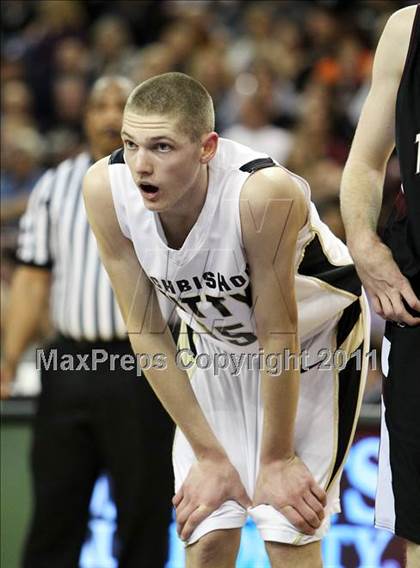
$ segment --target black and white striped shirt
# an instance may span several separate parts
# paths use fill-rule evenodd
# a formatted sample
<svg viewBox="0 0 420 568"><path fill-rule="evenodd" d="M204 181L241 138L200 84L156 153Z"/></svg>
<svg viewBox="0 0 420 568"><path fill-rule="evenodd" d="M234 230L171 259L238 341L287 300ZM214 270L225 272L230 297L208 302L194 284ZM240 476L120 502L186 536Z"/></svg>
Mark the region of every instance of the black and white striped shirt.
<svg viewBox="0 0 420 568"><path fill-rule="evenodd" d="M61 333L76 340L110 340L126 337L125 327L112 291L109 279L99 257L96 241L88 223L85 211L82 193L82 180L91 162L91 157L85 152L63 162L55 169L48 170L38 182L31 194L26 212L21 220L17 254L18 259L21 263L52 270L52 286L50 306L52 319L55 327Z"/></svg>

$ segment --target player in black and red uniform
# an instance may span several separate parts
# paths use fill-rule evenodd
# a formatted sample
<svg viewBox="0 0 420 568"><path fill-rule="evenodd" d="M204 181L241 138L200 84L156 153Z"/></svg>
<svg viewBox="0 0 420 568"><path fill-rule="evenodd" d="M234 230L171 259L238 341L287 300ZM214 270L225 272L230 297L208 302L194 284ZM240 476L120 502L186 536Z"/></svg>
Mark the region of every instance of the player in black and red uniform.
<svg viewBox="0 0 420 568"><path fill-rule="evenodd" d="M375 526L388 529L407 540L407 566L411 568L420 566L420 274L420 5L403 8L391 16L380 39L375 57L371 90L363 109L343 177L342 188L342 211L350 250L363 283L371 298L374 310L387 321L383 347L383 363L384 379L383 394L384 410L382 420L378 486L376 502ZM383 243L376 232L382 197L382 189L386 164L395 145L399 159L402 185L398 199L387 225Z"/></svg>

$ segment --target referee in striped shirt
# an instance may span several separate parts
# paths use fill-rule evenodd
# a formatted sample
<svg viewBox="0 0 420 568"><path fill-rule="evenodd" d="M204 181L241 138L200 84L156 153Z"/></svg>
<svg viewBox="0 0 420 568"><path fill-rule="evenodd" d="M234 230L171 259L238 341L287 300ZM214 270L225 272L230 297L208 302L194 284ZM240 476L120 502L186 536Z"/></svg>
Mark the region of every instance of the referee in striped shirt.
<svg viewBox="0 0 420 568"><path fill-rule="evenodd" d="M58 335L44 352L41 368L42 387L34 429L32 458L34 513L24 553L23 568L76 568L86 535L90 497L95 481L103 469L109 473L117 512L117 533L115 552L120 568L163 568L167 554L167 537L173 488L170 459L172 438L172 424L145 379L137 377L135 365L121 364L123 355L132 354L124 325L106 273L100 261L95 240L86 218L82 196L82 182L85 172L92 163L110 153L120 145L120 129L125 101L133 85L124 77L101 77L94 85L88 99L85 121L88 150L45 173L32 192L26 212L22 219L17 254L20 264L14 276L6 322L2 376L2 393L7 395L20 358L42 323L49 299L51 318ZM114 363L107 357L114 354Z"/></svg>

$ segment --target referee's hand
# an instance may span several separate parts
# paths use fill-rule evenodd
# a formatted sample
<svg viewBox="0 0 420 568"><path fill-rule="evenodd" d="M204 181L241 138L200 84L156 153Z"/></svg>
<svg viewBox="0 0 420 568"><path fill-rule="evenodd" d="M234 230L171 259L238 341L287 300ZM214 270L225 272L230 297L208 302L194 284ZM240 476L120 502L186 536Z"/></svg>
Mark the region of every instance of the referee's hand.
<svg viewBox="0 0 420 568"><path fill-rule="evenodd" d="M0 397L2 400L6 399L10 397L11 393L12 386L15 375L16 370L14 366L6 364L2 364L0 371Z"/></svg>

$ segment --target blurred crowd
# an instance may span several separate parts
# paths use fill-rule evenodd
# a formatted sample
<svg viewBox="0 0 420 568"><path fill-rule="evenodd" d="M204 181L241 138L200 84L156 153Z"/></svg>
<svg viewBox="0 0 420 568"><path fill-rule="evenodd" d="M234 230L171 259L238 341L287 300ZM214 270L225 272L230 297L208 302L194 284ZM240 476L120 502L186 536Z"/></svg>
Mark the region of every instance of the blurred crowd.
<svg viewBox="0 0 420 568"><path fill-rule="evenodd" d="M277 0L273 1L216 0L121 0L114 2L103 0L2 0L1 102L2 136L1 188L2 250L2 295L6 293L12 270L18 222L34 184L46 169L79 152L83 144L83 115L88 88L99 75L119 73L130 77L137 83L154 75L173 70L185 72L203 82L215 100L218 133L267 153L309 181L313 196L322 217L336 234L344 239L338 199L340 178L363 101L367 93L374 50L386 20L393 11L413 2L392 0L334 1ZM396 160L391 160L385 181L384 216L398 187L399 172Z"/></svg>

